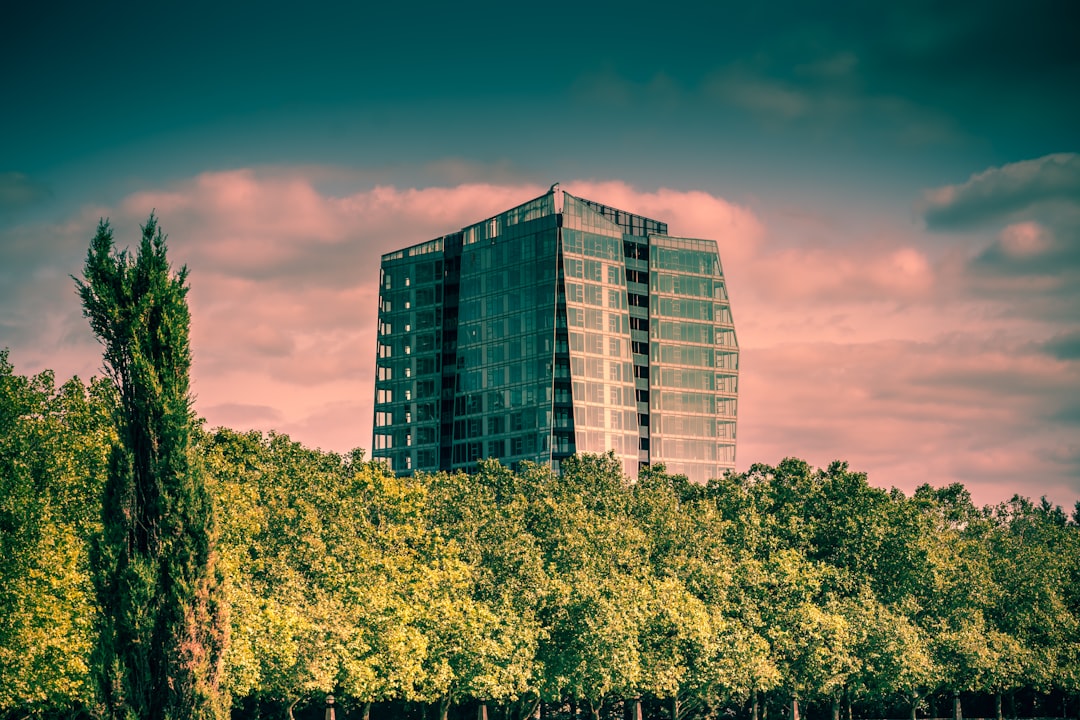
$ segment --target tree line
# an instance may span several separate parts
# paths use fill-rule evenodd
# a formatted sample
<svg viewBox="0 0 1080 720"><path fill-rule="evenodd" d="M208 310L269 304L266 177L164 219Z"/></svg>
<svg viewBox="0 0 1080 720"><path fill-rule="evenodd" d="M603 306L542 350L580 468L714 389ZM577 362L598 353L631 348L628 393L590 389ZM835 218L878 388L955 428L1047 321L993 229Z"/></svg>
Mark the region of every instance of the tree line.
<svg viewBox="0 0 1080 720"><path fill-rule="evenodd" d="M493 717L526 718L543 708L598 718L636 698L656 717L706 717L731 709L748 718L794 714L809 704L816 715L908 713L953 715L961 698L980 692L1007 715L1011 696L1055 691L1064 699L1080 691L1080 514L1021 498L978 509L963 486L919 487L912 495L879 489L841 462L819 470L795 458L698 485L651 467L631 483L612 456L573 457L559 475L527 463L514 471L490 460L476 473L396 476L356 452L345 456L304 447L281 434L198 429L187 460L205 475L217 516L216 554L229 635L218 688L237 713L282 712L333 691L356 717L401 716L409 706L445 718L452 708L486 703ZM94 671L99 604L90 557L105 530L97 504L115 440L115 389L104 381L55 383L50 372L27 378L14 373L5 353L0 358L0 574L0 705L9 717L62 712L101 713Z"/></svg>

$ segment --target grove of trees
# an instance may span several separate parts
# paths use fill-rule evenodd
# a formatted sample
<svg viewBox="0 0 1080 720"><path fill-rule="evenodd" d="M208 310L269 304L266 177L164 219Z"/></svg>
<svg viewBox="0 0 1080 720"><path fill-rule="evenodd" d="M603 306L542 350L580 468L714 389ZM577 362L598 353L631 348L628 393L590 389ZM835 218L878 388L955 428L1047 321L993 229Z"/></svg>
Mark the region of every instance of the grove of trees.
<svg viewBox="0 0 1080 720"><path fill-rule="evenodd" d="M953 715L954 700L1003 714L1076 715L1080 680L1080 516L1020 497L994 507L977 508L963 486L921 487L911 495L875 488L841 462L819 470L793 458L698 486L653 467L631 483L611 456L584 456L565 462L561 476L532 464L511 470L491 460L473 475L443 473L399 478L355 452L348 457L306 448L283 435L197 429L190 450L205 474L218 519L218 566L231 621L221 683L237 716L285 717L333 691L348 718L445 717L485 706L490 718L524 718L536 714L607 718L635 700L653 717L860 717ZM90 550L104 532L95 502L109 473L116 393L108 383L72 380L57 388L50 373L27 378L16 374L0 354L0 705L6 716L101 714L93 683L96 604Z"/></svg>

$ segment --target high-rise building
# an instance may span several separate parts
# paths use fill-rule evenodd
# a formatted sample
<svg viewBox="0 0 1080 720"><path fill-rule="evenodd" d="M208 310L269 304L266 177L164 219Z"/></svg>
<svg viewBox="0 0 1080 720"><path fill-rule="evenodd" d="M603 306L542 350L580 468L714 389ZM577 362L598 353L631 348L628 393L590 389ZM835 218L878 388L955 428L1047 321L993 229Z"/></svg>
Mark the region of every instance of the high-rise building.
<svg viewBox="0 0 1080 720"><path fill-rule="evenodd" d="M381 257L372 457L386 459L397 473L475 468L478 459L494 456L509 465L526 459L558 467L560 460L577 452L614 452L632 477L642 465L659 463L700 483L735 465L738 350L726 286L715 241L669 236L667 224L570 195L555 186L547 194L456 232Z"/></svg>

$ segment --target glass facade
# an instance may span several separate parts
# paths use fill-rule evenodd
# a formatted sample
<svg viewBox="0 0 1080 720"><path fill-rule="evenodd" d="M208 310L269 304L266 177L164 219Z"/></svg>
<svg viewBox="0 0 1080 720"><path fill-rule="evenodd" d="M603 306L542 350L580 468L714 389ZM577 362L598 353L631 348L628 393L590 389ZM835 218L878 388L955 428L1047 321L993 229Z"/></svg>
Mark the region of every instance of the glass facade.
<svg viewBox="0 0 1080 720"><path fill-rule="evenodd" d="M560 460L576 452L615 452L631 476L641 464L659 463L700 483L734 466L738 355L730 307L715 241L668 237L666 224L570 195L555 187L543 196L450 235L382 256L372 457L386 459L396 473L474 468L480 458L494 457L510 464L526 459L558 467Z"/></svg>
<svg viewBox="0 0 1080 720"><path fill-rule="evenodd" d="M526 459L549 463L551 456L551 432L553 420L553 382L557 265L557 219L551 194L465 229L461 253L452 438L451 468L471 468L479 458L490 457L515 461Z"/></svg>
<svg viewBox="0 0 1080 720"><path fill-rule="evenodd" d="M573 421L567 431L557 426L556 436L559 454L575 452L602 453L612 450L621 458L627 473L637 473L639 440L631 346L629 308L623 258L623 234L620 228L572 196L564 194L560 251L561 263L556 373L562 400L571 399L572 407L560 404L557 418ZM564 389L571 390L568 399Z"/></svg>
<svg viewBox="0 0 1080 720"><path fill-rule="evenodd" d="M693 481L702 482L733 466L735 457L735 434L738 368L738 351L728 298L715 241L656 236L650 237L650 369L651 384L650 461L665 464L670 472L685 474Z"/></svg>

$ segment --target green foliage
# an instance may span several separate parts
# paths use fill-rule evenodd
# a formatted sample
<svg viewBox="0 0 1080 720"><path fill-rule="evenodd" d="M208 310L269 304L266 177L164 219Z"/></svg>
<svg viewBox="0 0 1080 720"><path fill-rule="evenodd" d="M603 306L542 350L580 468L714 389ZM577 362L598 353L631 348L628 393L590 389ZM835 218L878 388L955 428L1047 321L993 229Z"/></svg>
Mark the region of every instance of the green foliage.
<svg viewBox="0 0 1080 720"><path fill-rule="evenodd" d="M102 221L88 251L83 281L76 280L85 316L104 347L105 368L117 391L114 419L117 435L111 453L102 504L102 535L94 554L94 580L100 605L97 685L104 712L114 718L169 719L179 720L221 717L228 707L218 685L227 628L225 605L220 600L213 504L192 446L193 418L190 407L186 269L173 273L167 260L165 239L152 215L144 227L138 253L116 252L109 223Z"/></svg>
<svg viewBox="0 0 1080 720"><path fill-rule="evenodd" d="M109 387L98 381L87 387L75 377L57 389L51 371L29 378L15 375L6 351L0 351L0 707L28 712L45 707L89 705L92 698L88 675L93 638L90 622L94 609L86 543L99 531L99 518L85 498L99 495L97 481L106 462L111 436Z"/></svg>
<svg viewBox="0 0 1080 720"><path fill-rule="evenodd" d="M161 433L187 437L187 452L139 459L123 422L123 389L107 382L54 384L50 374L25 379L16 375L0 355L0 543L0 708L30 714L46 708L78 708L92 702L91 667L108 654L93 655L95 588L126 593L127 628L151 624L161 581L154 564L134 555L126 560L98 537L140 537L108 511L103 519L85 499L101 493L105 474L112 486L109 508L132 496L139 463L182 469L188 482L155 489L162 498L203 478L204 493L186 501L191 508L213 504L220 530L214 555L230 617L231 644L222 657L221 687L233 697L284 709L334 693L353 703L411 702L446 716L454 705L483 700L495 717L524 720L540 702L573 702L590 717L603 717L620 701L640 696L676 709L678 717L715 716L766 698L771 717L778 702L839 709L844 702L917 708L928 695L956 691L998 694L1020 689L1077 691L1080 683L1080 527L1059 508L1017 497L994 508L976 508L962 486L921 487L911 496L878 490L841 462L818 470L794 458L695 486L657 466L629 481L612 455L568 459L560 475L530 463L513 470L486 460L475 474L447 473L398 477L356 451L346 456L306 448L283 435L196 429L181 392L170 406L163 381L135 396ZM111 663L113 690L127 692L118 650ZM159 529L158 543L178 548L177 560L192 556L175 537ZM91 548L110 563L91 573Z"/></svg>

